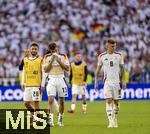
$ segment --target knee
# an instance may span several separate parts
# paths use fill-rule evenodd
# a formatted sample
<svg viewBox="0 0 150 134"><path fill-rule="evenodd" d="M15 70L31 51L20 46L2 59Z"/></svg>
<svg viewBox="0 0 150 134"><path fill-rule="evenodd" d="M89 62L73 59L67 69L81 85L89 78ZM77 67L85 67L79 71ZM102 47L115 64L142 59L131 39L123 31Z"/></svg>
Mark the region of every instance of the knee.
<svg viewBox="0 0 150 134"><path fill-rule="evenodd" d="M53 104L54 100L53 98L49 98L49 104Z"/></svg>
<svg viewBox="0 0 150 134"><path fill-rule="evenodd" d="M118 101L114 101L114 105L118 107L119 107L119 102Z"/></svg>
<svg viewBox="0 0 150 134"><path fill-rule="evenodd" d="M24 104L25 106L29 106L31 104L29 102L25 101Z"/></svg>
<svg viewBox="0 0 150 134"><path fill-rule="evenodd" d="M76 103L76 97L75 94L72 98L72 103Z"/></svg>
<svg viewBox="0 0 150 134"><path fill-rule="evenodd" d="M107 99L106 103L107 102L109 104L113 103L112 102L112 99Z"/></svg>
<svg viewBox="0 0 150 134"><path fill-rule="evenodd" d="M76 100L76 96L78 95L74 94L72 96L73 101L74 100Z"/></svg>
<svg viewBox="0 0 150 134"><path fill-rule="evenodd" d="M85 100L86 100L86 96L84 95L82 95L82 99Z"/></svg>

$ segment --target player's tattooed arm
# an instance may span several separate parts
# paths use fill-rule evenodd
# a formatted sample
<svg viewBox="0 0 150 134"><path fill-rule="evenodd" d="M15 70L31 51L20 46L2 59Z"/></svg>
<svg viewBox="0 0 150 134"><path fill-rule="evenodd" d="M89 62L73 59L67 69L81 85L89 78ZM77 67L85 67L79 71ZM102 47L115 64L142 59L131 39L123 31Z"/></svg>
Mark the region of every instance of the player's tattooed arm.
<svg viewBox="0 0 150 134"><path fill-rule="evenodd" d="M120 64L120 68L121 80L122 88L125 89L126 87L125 76L125 72L124 65Z"/></svg>
<svg viewBox="0 0 150 134"><path fill-rule="evenodd" d="M101 65L97 65L97 67L95 75L95 84L94 85L95 91L98 91L98 79L99 73L101 69L102 66Z"/></svg>

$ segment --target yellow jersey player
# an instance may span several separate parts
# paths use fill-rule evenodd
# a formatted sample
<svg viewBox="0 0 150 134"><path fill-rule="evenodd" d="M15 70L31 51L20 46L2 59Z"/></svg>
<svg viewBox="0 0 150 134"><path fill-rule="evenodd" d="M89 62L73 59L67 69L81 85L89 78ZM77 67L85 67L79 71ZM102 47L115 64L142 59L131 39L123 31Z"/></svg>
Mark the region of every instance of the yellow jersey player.
<svg viewBox="0 0 150 134"><path fill-rule="evenodd" d="M104 97L106 100L106 111L109 123L108 128L117 127L118 127L117 118L118 113L119 109L119 101L121 98L121 92L120 81L122 84L122 89L125 89L126 85L125 83L124 72L124 63L123 56L119 53L115 52L116 47L116 43L115 40L111 39L109 39L106 44L107 51L99 55L98 60L98 62L95 77L95 89L97 92L98 88L98 79L99 73L102 67L103 67L104 77ZM114 105L113 103L114 100ZM121 77L121 81L120 79Z"/></svg>
<svg viewBox="0 0 150 134"><path fill-rule="evenodd" d="M23 79L23 87L25 87L24 89L24 93L23 100L24 98L26 108L32 113L35 120L36 121L39 119L36 116L36 111L37 113L39 109L40 93L40 89L43 90L42 88L43 88L45 84L46 83L41 81L45 81L45 79L42 80L42 57L38 55L39 47L37 43L33 42L30 47L30 55L24 58L23 61ZM40 84L44 83L43 85Z"/></svg>
<svg viewBox="0 0 150 134"><path fill-rule="evenodd" d="M57 92L58 92L59 100L59 109L58 122L58 126L63 126L62 117L63 119L64 107L64 97L67 97L68 95L68 91L66 83L64 77L64 71L68 71L70 66L69 61L66 55L59 54L57 48L56 43L50 43L49 47L50 47L51 52L46 58L44 65L43 64L45 73L48 73L48 83L46 87L48 98L50 111L48 124L51 126L54 126L54 122L53 118L54 108L53 109L54 99L55 97Z"/></svg>
<svg viewBox="0 0 150 134"><path fill-rule="evenodd" d="M83 61L80 53L76 53L74 62L71 63L70 79L70 81L72 85L72 100L71 109L67 111L70 113L74 113L75 112L76 100L77 95L82 95L83 104L82 105L82 112L85 113L86 113L86 106L87 108L86 101L86 88L87 72L87 66L85 62Z"/></svg>

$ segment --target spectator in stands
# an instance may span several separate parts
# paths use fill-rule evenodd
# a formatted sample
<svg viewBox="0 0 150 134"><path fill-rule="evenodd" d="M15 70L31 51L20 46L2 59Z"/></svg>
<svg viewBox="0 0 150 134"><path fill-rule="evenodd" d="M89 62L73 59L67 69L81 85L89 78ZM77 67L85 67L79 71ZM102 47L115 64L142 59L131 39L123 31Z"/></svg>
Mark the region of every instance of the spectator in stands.
<svg viewBox="0 0 150 134"><path fill-rule="evenodd" d="M16 70L19 62L17 62L22 60L23 55L22 51L28 47L29 42L36 41L40 43L40 54L44 54L49 40L56 41L59 46L60 52L67 53L69 57L74 54L76 48L80 48L87 62L90 73L94 76L94 71L96 67L96 61L95 57L102 51L105 49L103 45L108 37L113 37L117 40L121 52L125 53L125 57L128 56L129 58L126 66L130 74L134 74L131 77L132 82L146 82L150 75L145 68L149 68L150 66L145 64L150 59L146 58L142 58L150 54L149 43L149 22L150 14L149 1L147 0L140 1L136 0L128 0L124 1L120 0L115 0L112 2L109 0L77 0L79 1L71 0L60 0L56 1L52 0L18 0L12 1L6 0L4 1L0 1L0 17L1 15L0 24L0 59L5 59L4 65L0 65L0 77L7 78L12 78L16 79L19 74L19 70ZM138 63L138 58L141 58L139 67L142 68L138 72L139 79L140 80L135 80L137 75L135 67L137 61ZM6 53L9 52L9 55Z"/></svg>

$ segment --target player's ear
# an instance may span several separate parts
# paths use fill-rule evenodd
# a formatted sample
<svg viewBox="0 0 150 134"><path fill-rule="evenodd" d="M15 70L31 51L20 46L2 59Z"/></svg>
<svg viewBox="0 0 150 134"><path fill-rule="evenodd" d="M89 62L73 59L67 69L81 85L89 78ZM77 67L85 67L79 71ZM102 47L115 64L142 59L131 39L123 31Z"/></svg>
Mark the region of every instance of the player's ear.
<svg viewBox="0 0 150 134"><path fill-rule="evenodd" d="M104 48L107 49L108 48L108 44L107 42Z"/></svg>

